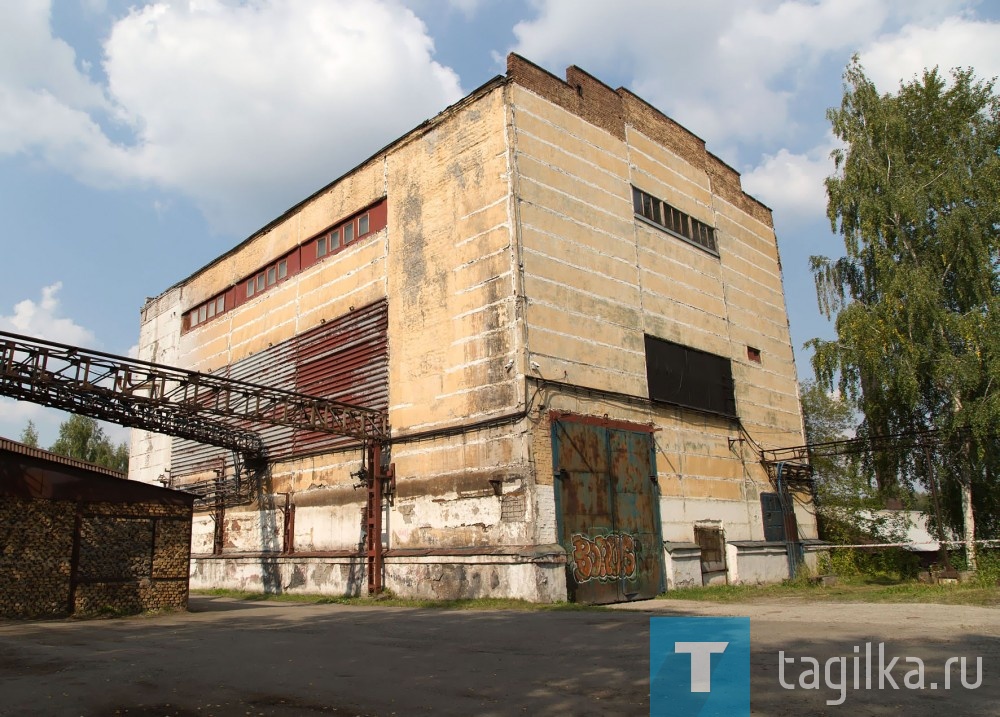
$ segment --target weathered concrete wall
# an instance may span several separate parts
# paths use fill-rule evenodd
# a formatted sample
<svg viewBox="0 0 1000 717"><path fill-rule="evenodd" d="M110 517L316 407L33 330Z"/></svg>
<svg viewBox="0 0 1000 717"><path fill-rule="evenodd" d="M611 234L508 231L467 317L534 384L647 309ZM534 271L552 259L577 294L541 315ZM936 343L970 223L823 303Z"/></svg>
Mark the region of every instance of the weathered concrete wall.
<svg viewBox="0 0 1000 717"><path fill-rule="evenodd" d="M747 546L727 545L728 584L759 584L779 582L790 577L786 546L782 543L769 543L761 545ZM805 571L815 574L818 563L818 553L823 546L806 545L802 557Z"/></svg>
<svg viewBox="0 0 1000 717"><path fill-rule="evenodd" d="M438 550L532 544L534 503L525 424L459 432L454 428L515 413L524 405L522 327L516 297L516 248L513 243L504 87L499 85L453 108L326 189L173 291L180 315L306 241L331 224L382 197L387 197L388 227L179 337L180 325L155 320L166 296L148 306L142 348L151 351L161 331L173 336L176 364L203 371L218 369L382 297L389 297L389 419L393 429L398 494L384 521L386 547ZM365 493L352 487L361 456L356 449L280 461L272 466L271 483L275 507L254 505L227 509L222 520L221 557L197 558L196 581L243 585L247 579L226 572L231 561L240 576L254 573L252 553L293 549L297 555L356 551L364 536L361 532ZM207 556L217 548L215 518L202 512L195 519L191 545L196 556ZM275 533L285 525L285 498L294 516L290 536ZM325 591L342 589L325 578L305 581ZM505 578L500 590L525 591ZM155 478L162 464L143 472L143 478ZM493 579L482 579L483 589L491 589Z"/></svg>
<svg viewBox="0 0 1000 717"><path fill-rule="evenodd" d="M157 298L149 300L142 310L137 358L170 366L179 366L178 347L180 340L183 308L181 289L174 287ZM171 464L171 451L172 437L161 434L132 429L130 442L129 478L160 486L160 479L169 479L168 470Z"/></svg>
<svg viewBox="0 0 1000 717"><path fill-rule="evenodd" d="M804 441L776 240L768 210L741 191L738 174L705 150L704 142L625 90L613 90L576 68L568 69L567 83L514 56L508 60L508 72L518 80L511 91L517 193L523 255L528 355L537 366L536 377L643 398L647 395L644 333L731 359L738 414L745 429L768 446L798 445ZM731 539L760 539L764 536L758 495L771 487L750 446L729 440L742 438L737 422L680 408L593 397L559 395L554 389L539 402L549 408L655 425L664 540L691 542L696 521L719 520ZM631 193L633 184L716 229L718 257L634 217ZM547 424L541 421L531 443L536 466L552 465ZM798 517L804 537L815 537L815 519L805 510ZM761 350L760 364L748 358L747 346ZM549 482L540 468L538 482Z"/></svg>
<svg viewBox="0 0 1000 717"><path fill-rule="evenodd" d="M676 544L665 547L665 578L667 590L695 587L700 587L703 583L700 548L695 544Z"/></svg>
<svg viewBox="0 0 1000 717"><path fill-rule="evenodd" d="M566 594L564 555L555 550L550 556L527 549L520 553L478 555L473 553L453 556L387 556L385 570L385 586L395 594L428 599L466 599L490 596L502 596L536 602L564 601ZM192 562L191 583L193 588L220 588L257 592L272 592L350 596L366 594L366 564L363 558L348 556L323 556L269 555L271 556L195 557Z"/></svg>
<svg viewBox="0 0 1000 717"><path fill-rule="evenodd" d="M734 421L648 402L643 335L650 334L731 358L739 417L748 431L774 445L802 444L802 430L775 236L768 209L741 191L738 174L705 150L705 143L625 90L612 90L575 67L563 81L515 57L508 62L508 82L491 84L429 121L146 307L140 355L200 370L217 370L378 299L388 297L388 394L398 492L384 519L387 549L429 551L408 563L398 554L387 562L387 580L403 591L529 595L527 583L562 567L484 567L463 551L557 543L548 409L654 424L664 539L690 542L696 521L717 521L731 539L763 537L758 496L768 482L750 449ZM272 570L269 580L337 592L354 588L348 577L337 577L361 542L364 494L351 486L361 453L344 450L275 462L265 505L228 509L222 520L222 545L216 545L215 520L206 513L196 518L192 541L199 584L245 585L256 570ZM314 237L317 233L383 197L387 207L387 227L183 335L179 316ZM718 229L718 257L635 219L632 206L633 183ZM140 435L132 444L138 460L133 476L154 481L171 459L158 443ZM561 391L531 379L545 379L616 394L619 398ZM343 566L327 574L314 565L296 578L294 562L316 559ZM761 350L761 363L748 360L747 345ZM804 513L799 520L807 536L816 530ZM254 568L253 554L263 552L268 563Z"/></svg>
<svg viewBox="0 0 1000 717"><path fill-rule="evenodd" d="M165 608L185 609L188 597L188 570L190 551L190 511L185 508L147 503L76 503L68 501L26 500L9 497L0 502L0 533L10 536L0 557L0 617L32 618L68 615L126 614Z"/></svg>

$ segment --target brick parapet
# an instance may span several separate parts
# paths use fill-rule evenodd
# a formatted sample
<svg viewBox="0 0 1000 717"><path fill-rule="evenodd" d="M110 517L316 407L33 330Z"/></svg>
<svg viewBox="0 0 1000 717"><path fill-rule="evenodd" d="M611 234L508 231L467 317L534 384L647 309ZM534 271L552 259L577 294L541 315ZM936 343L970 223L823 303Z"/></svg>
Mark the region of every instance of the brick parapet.
<svg viewBox="0 0 1000 717"><path fill-rule="evenodd" d="M709 176L714 193L762 223L774 228L770 209L742 190L739 173L707 150L703 140L630 91L624 88L612 89L576 66L567 68L565 81L512 52L507 59L507 78L624 141L627 127L631 127L669 149L694 167L701 168Z"/></svg>

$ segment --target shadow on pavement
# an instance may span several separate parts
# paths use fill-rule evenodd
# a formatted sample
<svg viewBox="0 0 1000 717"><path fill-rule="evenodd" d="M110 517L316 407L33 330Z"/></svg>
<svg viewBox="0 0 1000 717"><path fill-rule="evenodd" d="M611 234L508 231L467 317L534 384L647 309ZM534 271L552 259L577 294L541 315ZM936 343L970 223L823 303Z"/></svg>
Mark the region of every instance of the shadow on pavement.
<svg viewBox="0 0 1000 717"><path fill-rule="evenodd" d="M0 699L3 715L311 715L533 715L551 717L570 715L649 715L649 613L612 611L552 612L491 612L245 602L198 596L191 613L102 621L0 625ZM959 629L946 640L899 640L846 631L832 640L819 623L784 624L779 618L753 622L752 706L757 715L883 715L996 714L1000 699L1000 640ZM920 655L927 665L926 681L942 681L941 668L949 655L984 656L984 676L980 688L942 690L848 690L843 706L826 706L835 690L783 689L778 682L778 650L821 660L847 654L867 640L888 642L893 656ZM797 662L785 681L797 678L804 668ZM897 666L897 683L909 668Z"/></svg>

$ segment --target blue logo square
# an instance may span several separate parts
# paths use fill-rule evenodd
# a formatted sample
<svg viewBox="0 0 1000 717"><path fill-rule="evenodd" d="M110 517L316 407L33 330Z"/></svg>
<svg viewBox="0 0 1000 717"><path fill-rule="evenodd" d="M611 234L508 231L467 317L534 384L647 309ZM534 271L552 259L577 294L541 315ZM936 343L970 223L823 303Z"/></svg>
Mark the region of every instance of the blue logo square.
<svg viewBox="0 0 1000 717"><path fill-rule="evenodd" d="M750 619L743 617L727 618L703 617L653 617L650 622L650 717L669 716L693 717L698 716L750 717Z"/></svg>

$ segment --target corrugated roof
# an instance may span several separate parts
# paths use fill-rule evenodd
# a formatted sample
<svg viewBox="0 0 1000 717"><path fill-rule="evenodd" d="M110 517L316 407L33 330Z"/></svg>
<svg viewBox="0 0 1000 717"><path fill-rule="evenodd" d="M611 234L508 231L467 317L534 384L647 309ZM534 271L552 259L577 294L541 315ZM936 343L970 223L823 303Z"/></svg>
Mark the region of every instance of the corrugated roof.
<svg viewBox="0 0 1000 717"><path fill-rule="evenodd" d="M0 437L0 451L14 453L50 461L64 465L80 468L127 480L127 474L99 465L65 456L8 439Z"/></svg>

